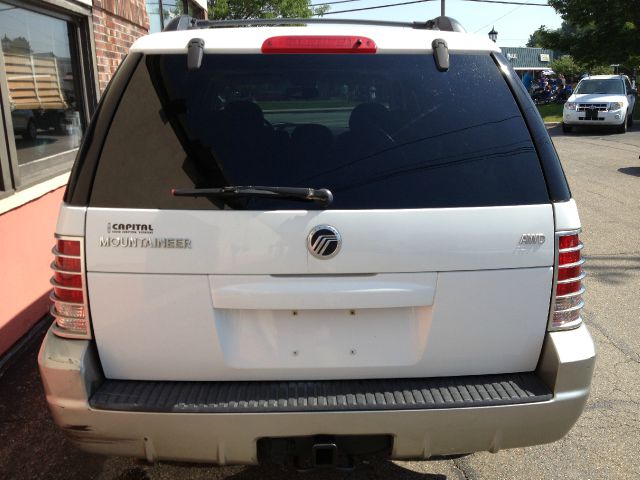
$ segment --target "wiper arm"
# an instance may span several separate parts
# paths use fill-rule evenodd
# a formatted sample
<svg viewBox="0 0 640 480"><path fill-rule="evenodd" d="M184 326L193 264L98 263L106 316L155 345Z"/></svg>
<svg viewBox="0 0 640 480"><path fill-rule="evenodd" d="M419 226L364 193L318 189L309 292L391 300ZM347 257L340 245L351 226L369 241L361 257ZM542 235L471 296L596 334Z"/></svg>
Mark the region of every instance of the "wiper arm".
<svg viewBox="0 0 640 480"><path fill-rule="evenodd" d="M325 188L319 189L308 188L290 187L258 186L229 186L217 188L194 188L172 189L170 193L174 196L181 196L198 197L203 196L217 198L248 197L278 198L317 202L324 207L328 206L333 200L333 196L331 191Z"/></svg>

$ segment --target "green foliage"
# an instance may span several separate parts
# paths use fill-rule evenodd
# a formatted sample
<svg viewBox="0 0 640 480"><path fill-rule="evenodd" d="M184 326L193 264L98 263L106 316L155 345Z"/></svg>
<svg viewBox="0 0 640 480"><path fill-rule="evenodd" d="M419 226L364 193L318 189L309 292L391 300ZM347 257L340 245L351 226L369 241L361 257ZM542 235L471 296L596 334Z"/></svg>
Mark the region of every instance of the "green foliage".
<svg viewBox="0 0 640 480"><path fill-rule="evenodd" d="M627 71L640 66L640 0L549 0L549 4L561 15L564 21L561 28L557 30L549 30L543 27L537 30L541 45L570 54L579 62L589 66L591 70L597 65L621 64Z"/></svg>
<svg viewBox="0 0 640 480"><path fill-rule="evenodd" d="M526 44L527 47L542 48L542 36L544 31L546 31L546 27L543 25L531 34Z"/></svg>
<svg viewBox="0 0 640 480"><path fill-rule="evenodd" d="M568 82L573 83L578 81L582 74L587 73L592 75L607 74L613 74L613 69L608 65L589 65L578 62L570 55L565 55L558 58L551 63L550 67L556 74L563 74Z"/></svg>
<svg viewBox="0 0 640 480"><path fill-rule="evenodd" d="M558 122L562 121L563 105L559 104L552 103L545 105L538 105L537 107L539 112L542 117L544 122Z"/></svg>
<svg viewBox="0 0 640 480"><path fill-rule="evenodd" d="M26 38L22 37L17 37L13 39L8 38L6 34L5 34L1 41L2 49L5 53L10 53L17 54L28 55L32 53L32 49L29 42Z"/></svg>
<svg viewBox="0 0 640 480"><path fill-rule="evenodd" d="M584 66L576 62L571 55L565 55L558 58L551 63L550 67L555 73L564 75L568 82L574 82L578 80L583 73L585 73Z"/></svg>
<svg viewBox="0 0 640 480"><path fill-rule="evenodd" d="M328 6L316 7L312 7L309 0L209 0L208 5L209 19L243 19L291 17L292 18L307 18L315 14L321 14L326 12L329 8Z"/></svg>
<svg viewBox="0 0 640 480"><path fill-rule="evenodd" d="M592 75L610 75L615 73L613 68L609 65L594 65L589 68L588 73Z"/></svg>

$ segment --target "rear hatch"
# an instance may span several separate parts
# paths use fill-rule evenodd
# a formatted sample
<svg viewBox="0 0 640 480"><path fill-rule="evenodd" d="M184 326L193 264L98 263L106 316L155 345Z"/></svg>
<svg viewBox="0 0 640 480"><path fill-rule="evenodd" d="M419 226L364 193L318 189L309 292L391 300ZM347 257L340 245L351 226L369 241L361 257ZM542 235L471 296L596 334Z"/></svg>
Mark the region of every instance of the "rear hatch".
<svg viewBox="0 0 640 480"><path fill-rule="evenodd" d="M150 380L284 380L445 376L530 371L536 367L547 324L553 272L553 213L536 150L510 90L489 52L451 53L449 71L439 72L430 53L393 52L381 54L205 54L200 68L188 70L185 54L148 53L140 59L117 109L98 164L86 219L87 283L92 323L102 365L108 378ZM263 186L328 188L334 196L328 207L310 200L246 196L173 196L172 189L222 188L230 186Z"/></svg>

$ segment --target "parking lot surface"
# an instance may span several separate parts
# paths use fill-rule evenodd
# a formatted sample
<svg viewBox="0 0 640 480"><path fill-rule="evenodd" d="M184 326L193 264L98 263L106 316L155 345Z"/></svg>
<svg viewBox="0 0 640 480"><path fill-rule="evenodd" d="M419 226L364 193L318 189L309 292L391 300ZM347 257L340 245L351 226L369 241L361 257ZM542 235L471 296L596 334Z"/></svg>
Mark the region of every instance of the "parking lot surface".
<svg viewBox="0 0 640 480"><path fill-rule="evenodd" d="M90 455L75 449L54 426L47 410L36 364L39 336L13 359L0 378L0 479L107 479L130 480L157 479L332 479L337 478L362 479L636 479L640 477L638 458L640 439L640 336L638 330L640 315L640 129L636 127L624 135L589 130L563 135L557 126L550 130L580 210L588 271L585 318L598 347L598 356L591 397L584 413L572 431L563 440L549 445L502 451L496 454L478 453L464 457L422 462L395 462L376 460L360 464L351 472L319 471L304 473L273 466L219 467L165 463L147 465L134 459Z"/></svg>

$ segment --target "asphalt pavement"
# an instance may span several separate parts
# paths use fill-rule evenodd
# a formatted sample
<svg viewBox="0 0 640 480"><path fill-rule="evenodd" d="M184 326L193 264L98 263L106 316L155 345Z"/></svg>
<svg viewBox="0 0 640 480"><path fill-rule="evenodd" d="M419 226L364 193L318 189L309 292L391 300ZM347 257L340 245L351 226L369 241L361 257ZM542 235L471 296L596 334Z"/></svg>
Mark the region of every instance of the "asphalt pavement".
<svg viewBox="0 0 640 480"><path fill-rule="evenodd" d="M352 472L318 471L304 474L274 466L226 467L161 463L151 466L134 459L90 455L75 449L54 426L47 410L36 365L39 338L35 338L11 363L0 378L0 479L108 479L129 480L160 479L227 479L232 480L273 479L419 479L424 480L471 479L640 479L640 337L638 331L640 319L640 126L624 134L588 130L563 135L557 126L550 130L580 210L587 263L585 320L597 344L598 356L591 397L584 413L570 433L561 441L548 445L501 451L496 454L478 453L464 457L422 462L395 462L376 460L361 464Z"/></svg>

